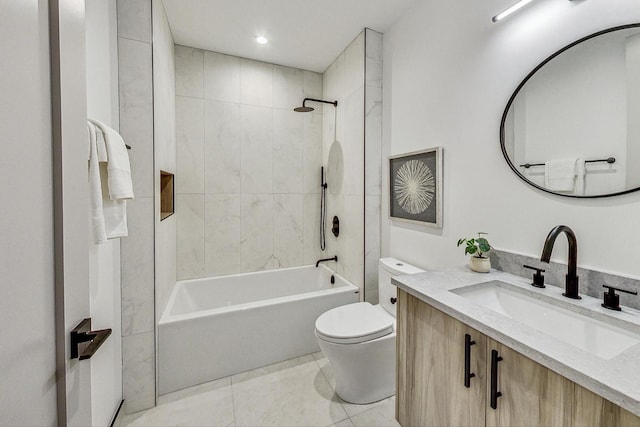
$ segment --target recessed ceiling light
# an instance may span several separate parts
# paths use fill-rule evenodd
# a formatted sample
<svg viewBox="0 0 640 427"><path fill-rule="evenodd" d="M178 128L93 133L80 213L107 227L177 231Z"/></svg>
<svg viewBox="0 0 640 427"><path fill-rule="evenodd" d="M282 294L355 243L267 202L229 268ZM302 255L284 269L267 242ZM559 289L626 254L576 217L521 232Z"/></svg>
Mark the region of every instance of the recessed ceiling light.
<svg viewBox="0 0 640 427"><path fill-rule="evenodd" d="M268 39L266 37L262 36L257 36L256 38L256 42L263 45L268 43Z"/></svg>

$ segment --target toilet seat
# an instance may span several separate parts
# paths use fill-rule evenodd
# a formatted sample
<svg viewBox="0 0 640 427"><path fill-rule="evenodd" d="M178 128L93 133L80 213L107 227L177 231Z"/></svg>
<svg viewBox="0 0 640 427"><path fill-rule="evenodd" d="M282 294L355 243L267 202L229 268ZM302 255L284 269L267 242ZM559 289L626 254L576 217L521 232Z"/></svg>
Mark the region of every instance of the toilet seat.
<svg viewBox="0 0 640 427"><path fill-rule="evenodd" d="M393 332L393 318L388 314L367 302L360 302L334 308L322 314L316 321L315 327L318 338L329 342L341 344L353 344L365 342L373 340L389 334Z"/></svg>

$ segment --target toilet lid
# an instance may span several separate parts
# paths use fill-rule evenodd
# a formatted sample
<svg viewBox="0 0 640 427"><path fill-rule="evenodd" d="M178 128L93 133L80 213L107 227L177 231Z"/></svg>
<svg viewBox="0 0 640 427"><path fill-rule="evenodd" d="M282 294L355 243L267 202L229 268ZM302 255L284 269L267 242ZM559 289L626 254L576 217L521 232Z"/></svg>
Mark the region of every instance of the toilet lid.
<svg viewBox="0 0 640 427"><path fill-rule="evenodd" d="M393 332L393 320L391 316L367 302L360 302L334 308L320 315L316 321L316 333L320 339L330 342L348 344L358 343L372 340L386 335Z"/></svg>

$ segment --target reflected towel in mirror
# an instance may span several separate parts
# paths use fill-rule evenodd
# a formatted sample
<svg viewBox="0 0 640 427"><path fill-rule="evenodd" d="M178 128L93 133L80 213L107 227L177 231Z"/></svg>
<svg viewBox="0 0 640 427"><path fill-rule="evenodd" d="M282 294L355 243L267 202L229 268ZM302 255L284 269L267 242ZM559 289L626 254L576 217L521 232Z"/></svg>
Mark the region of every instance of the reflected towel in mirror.
<svg viewBox="0 0 640 427"><path fill-rule="evenodd" d="M575 187L575 195L585 195L585 188L586 168L585 166L586 162L584 158L578 158L576 161L575 170L576 174Z"/></svg>
<svg viewBox="0 0 640 427"><path fill-rule="evenodd" d="M555 191L563 191L567 192L574 191L575 186L576 164L576 158L570 159L563 159L549 160L545 162L545 187L550 190Z"/></svg>

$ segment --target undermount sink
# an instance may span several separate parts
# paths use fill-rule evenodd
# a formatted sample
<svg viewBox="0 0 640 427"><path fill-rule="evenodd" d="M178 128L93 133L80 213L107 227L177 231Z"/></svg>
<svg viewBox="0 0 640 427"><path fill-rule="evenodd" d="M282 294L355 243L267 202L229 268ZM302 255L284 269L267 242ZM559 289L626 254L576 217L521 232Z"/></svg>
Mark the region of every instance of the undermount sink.
<svg viewBox="0 0 640 427"><path fill-rule="evenodd" d="M549 302L539 298L543 297L527 290L499 281L493 281L456 289L450 291L474 303L506 316L566 343L608 360L614 357L640 342L640 332L631 332L602 320L575 312L568 308L562 307L562 301Z"/></svg>

